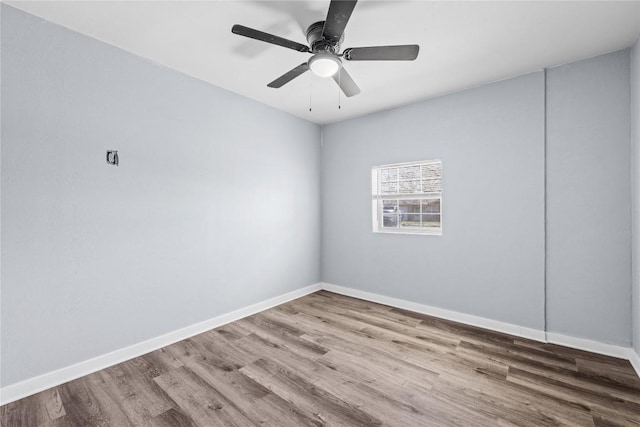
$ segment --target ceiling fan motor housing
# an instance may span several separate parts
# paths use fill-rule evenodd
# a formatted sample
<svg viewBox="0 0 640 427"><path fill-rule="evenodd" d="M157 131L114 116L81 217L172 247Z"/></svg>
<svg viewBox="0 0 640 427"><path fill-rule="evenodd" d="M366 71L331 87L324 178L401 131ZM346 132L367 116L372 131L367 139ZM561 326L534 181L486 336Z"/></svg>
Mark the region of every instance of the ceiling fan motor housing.
<svg viewBox="0 0 640 427"><path fill-rule="evenodd" d="M319 21L310 25L306 33L306 37L312 52L315 53L326 51L337 54L339 50L340 46L344 39L344 34L342 34L339 41L335 43L328 40L323 37L323 30L325 21Z"/></svg>

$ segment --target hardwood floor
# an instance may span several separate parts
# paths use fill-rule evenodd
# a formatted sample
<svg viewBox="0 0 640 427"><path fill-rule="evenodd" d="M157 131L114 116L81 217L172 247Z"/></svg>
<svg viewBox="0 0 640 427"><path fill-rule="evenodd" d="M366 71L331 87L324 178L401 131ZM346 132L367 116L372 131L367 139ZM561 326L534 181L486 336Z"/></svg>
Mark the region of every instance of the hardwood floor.
<svg viewBox="0 0 640 427"><path fill-rule="evenodd" d="M370 426L449 426L568 425L585 426L640 425L640 381L628 361L519 338L321 291L24 399L1 407L2 426L227 426L320 426L325 425Z"/></svg>

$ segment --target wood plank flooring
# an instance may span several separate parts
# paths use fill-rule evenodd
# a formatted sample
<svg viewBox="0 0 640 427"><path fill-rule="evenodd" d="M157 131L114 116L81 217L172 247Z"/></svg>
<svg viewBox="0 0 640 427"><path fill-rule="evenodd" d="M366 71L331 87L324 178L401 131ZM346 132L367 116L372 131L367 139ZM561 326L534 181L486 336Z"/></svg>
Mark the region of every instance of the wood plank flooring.
<svg viewBox="0 0 640 427"><path fill-rule="evenodd" d="M640 425L640 381L628 361L532 341L321 291L24 399L1 407L1 426L317 426L330 425L353 426L543 426L562 425L587 426Z"/></svg>

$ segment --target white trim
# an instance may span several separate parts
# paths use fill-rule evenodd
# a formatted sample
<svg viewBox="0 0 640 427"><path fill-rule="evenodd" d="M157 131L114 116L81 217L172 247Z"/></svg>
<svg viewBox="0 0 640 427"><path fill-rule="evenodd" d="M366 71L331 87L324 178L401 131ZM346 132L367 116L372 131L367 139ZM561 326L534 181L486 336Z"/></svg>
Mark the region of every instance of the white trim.
<svg viewBox="0 0 640 427"><path fill-rule="evenodd" d="M430 159L432 160L416 161L412 161L390 164L375 165L372 167L380 169L396 167L407 166L427 164L432 164L441 163L441 159Z"/></svg>
<svg viewBox="0 0 640 427"><path fill-rule="evenodd" d="M322 283L322 289L344 295L408 310L432 316L500 332L522 337L542 342L546 342L544 331L534 329L499 321L440 308L395 298L350 288L326 283Z"/></svg>
<svg viewBox="0 0 640 427"><path fill-rule="evenodd" d="M131 359L193 336L279 305L317 291L321 289L321 284L317 283L225 314L213 318L151 339L54 371L0 388L0 406L31 395Z"/></svg>
<svg viewBox="0 0 640 427"><path fill-rule="evenodd" d="M383 228L378 230L373 230L373 233L384 234L393 234L416 235L438 236L442 236L442 232L441 228L434 228L434 231L427 230L423 229L414 229L404 228L406 229L399 228L393 229L395 228L386 228L388 229Z"/></svg>
<svg viewBox="0 0 640 427"><path fill-rule="evenodd" d="M487 329L543 342L548 342L610 356L628 359L640 377L640 356L633 349L555 333L547 333L543 331L440 308L327 283L318 283L230 312L213 318L97 357L11 385L0 388L0 406L120 363L196 335L323 289L340 294L408 310Z"/></svg>
<svg viewBox="0 0 640 427"><path fill-rule="evenodd" d="M618 358L629 359L631 348L608 344L592 340L570 336L552 332L547 332L547 342L573 348L590 352Z"/></svg>
<svg viewBox="0 0 640 427"><path fill-rule="evenodd" d="M631 348L620 346L548 332L458 312L395 298L359 290L327 283L322 283L322 289L344 295L408 310L444 319L449 320L530 339L541 342L547 342L605 355L629 360L640 378L640 356Z"/></svg>
<svg viewBox="0 0 640 427"><path fill-rule="evenodd" d="M640 377L640 354L636 353L636 351L632 348L630 349L629 350L629 358L628 356L629 361L639 377Z"/></svg>

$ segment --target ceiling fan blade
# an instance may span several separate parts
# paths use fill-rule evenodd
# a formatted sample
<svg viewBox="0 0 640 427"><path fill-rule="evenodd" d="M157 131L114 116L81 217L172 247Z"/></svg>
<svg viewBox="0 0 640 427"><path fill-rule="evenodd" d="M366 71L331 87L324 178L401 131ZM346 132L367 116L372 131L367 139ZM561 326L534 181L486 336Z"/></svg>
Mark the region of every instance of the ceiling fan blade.
<svg viewBox="0 0 640 427"><path fill-rule="evenodd" d="M277 36L237 24L232 27L232 33L258 40L277 45L299 51L300 52L310 52L310 48L305 45Z"/></svg>
<svg viewBox="0 0 640 427"><path fill-rule="evenodd" d="M323 37L332 42L338 42L341 38L350 17L356 5L357 0L332 0L330 4L326 20L323 29Z"/></svg>
<svg viewBox="0 0 640 427"><path fill-rule="evenodd" d="M375 61L380 60L414 60L417 58L419 51L419 45L398 45L394 46L383 46L347 48L343 53L344 60L359 61L371 60Z"/></svg>
<svg viewBox="0 0 640 427"><path fill-rule="evenodd" d="M306 62L294 68L276 79L267 85L268 87L275 88L279 88L309 70L308 64Z"/></svg>
<svg viewBox="0 0 640 427"><path fill-rule="evenodd" d="M361 92L359 88L355 82L343 66L333 77L334 80L339 86L343 92L347 97L351 97L356 95Z"/></svg>

